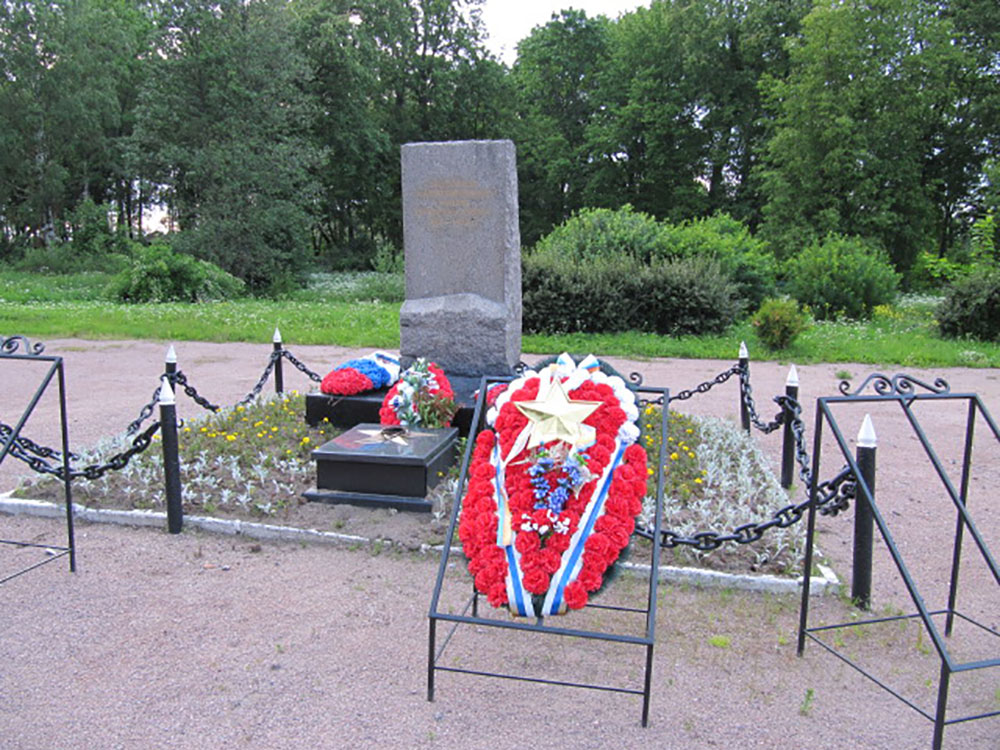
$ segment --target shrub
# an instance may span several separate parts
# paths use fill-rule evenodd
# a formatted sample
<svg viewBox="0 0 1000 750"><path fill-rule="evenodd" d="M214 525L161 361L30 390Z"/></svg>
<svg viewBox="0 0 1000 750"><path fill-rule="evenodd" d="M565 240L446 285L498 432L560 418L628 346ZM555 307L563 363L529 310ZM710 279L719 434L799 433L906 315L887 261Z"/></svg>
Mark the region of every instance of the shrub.
<svg viewBox="0 0 1000 750"><path fill-rule="evenodd" d="M591 332L643 330L669 335L718 332L734 322L743 311L734 287L713 261L699 258L655 261L648 265L628 256L595 258L589 263L569 263L553 254L536 254L525 259L523 278L523 325L526 331L540 333Z"/></svg>
<svg viewBox="0 0 1000 750"><path fill-rule="evenodd" d="M211 263L183 254L174 252L164 244L138 248L133 256L131 264L112 279L107 292L112 299L122 302L157 302L180 301L195 302L228 299L241 295L245 288L243 282Z"/></svg>
<svg viewBox="0 0 1000 750"><path fill-rule="evenodd" d="M700 256L714 258L723 270L736 284L739 296L744 299L750 309L756 309L766 297L776 292L777 262L762 241L753 237L745 225L727 214L717 214L711 217L691 221L676 225L662 224L662 251L669 257L689 257Z"/></svg>
<svg viewBox="0 0 1000 750"><path fill-rule="evenodd" d="M913 265L906 274L905 284L908 289L915 292L937 292L960 277L969 273L973 265L945 257L940 257L926 251L919 253Z"/></svg>
<svg viewBox="0 0 1000 750"><path fill-rule="evenodd" d="M580 262L587 262L599 258L609 258L625 255L644 262L663 254L661 226L654 218L646 214L634 212L632 207L628 204L617 210L603 208L583 209L540 240L535 246L533 254L553 254Z"/></svg>
<svg viewBox="0 0 1000 750"><path fill-rule="evenodd" d="M123 269L128 263L127 255L109 254L80 254L73 243L57 243L47 247L27 248L22 258L12 264L15 270L47 274L69 274L87 272L115 273Z"/></svg>
<svg viewBox="0 0 1000 750"><path fill-rule="evenodd" d="M955 282L949 287L936 315L940 331L944 336L953 337L969 336L983 340L991 341L1000 339L1000 270L992 269L980 269L980 270Z"/></svg>
<svg viewBox="0 0 1000 750"><path fill-rule="evenodd" d="M785 298L779 299L766 299L752 319L752 323L761 342L771 350L781 350L786 348L808 327L809 321L808 315L801 309L795 300Z"/></svg>
<svg viewBox="0 0 1000 750"><path fill-rule="evenodd" d="M869 246L857 238L829 234L825 239L811 244L788 262L788 289L794 297L811 308L815 316L821 319L844 317L856 319L868 318L876 305L890 303L895 299L900 277L891 266L884 251Z"/></svg>

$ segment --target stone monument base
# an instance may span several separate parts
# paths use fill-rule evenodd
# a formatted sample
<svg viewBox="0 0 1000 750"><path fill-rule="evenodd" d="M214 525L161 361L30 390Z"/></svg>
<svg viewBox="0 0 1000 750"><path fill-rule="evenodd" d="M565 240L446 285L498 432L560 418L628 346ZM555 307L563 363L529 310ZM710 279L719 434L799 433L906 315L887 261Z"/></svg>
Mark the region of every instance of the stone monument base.
<svg viewBox="0 0 1000 750"><path fill-rule="evenodd" d="M485 374L511 374L520 357L520 320L512 315L503 305L475 294L464 293L416 299L408 299L403 303L400 313L400 354L405 367L418 357L426 356L442 368L451 379L452 374L469 376Z"/></svg>
<svg viewBox="0 0 1000 750"><path fill-rule="evenodd" d="M458 428L432 429L383 430L379 423L363 423L332 439L312 452L312 458L317 462L317 489L302 493L308 500L337 504L348 504L372 507L390 507L402 510L430 512L433 505L424 498L428 490L434 487L452 464Z"/></svg>

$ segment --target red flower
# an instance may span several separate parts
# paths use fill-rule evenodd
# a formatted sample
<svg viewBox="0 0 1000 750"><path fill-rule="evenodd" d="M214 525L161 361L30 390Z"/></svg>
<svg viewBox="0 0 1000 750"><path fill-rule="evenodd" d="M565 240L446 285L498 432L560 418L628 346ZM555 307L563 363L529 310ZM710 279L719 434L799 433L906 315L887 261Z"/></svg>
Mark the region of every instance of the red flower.
<svg viewBox="0 0 1000 750"><path fill-rule="evenodd" d="M550 575L537 566L524 572L522 579L522 584L527 591L533 594L541 595L546 593L548 589L550 581Z"/></svg>
<svg viewBox="0 0 1000 750"><path fill-rule="evenodd" d="M332 395L352 395L374 389L371 379L352 367L332 371L325 376L321 382L320 388L321 392Z"/></svg>
<svg viewBox="0 0 1000 750"><path fill-rule="evenodd" d="M584 607L588 600L587 590L577 581L573 581L566 586L563 592L563 597L569 609L580 609Z"/></svg>
<svg viewBox="0 0 1000 750"><path fill-rule="evenodd" d="M538 535L534 533L523 532L516 535L515 547L522 556L530 553L537 552L541 546L541 541Z"/></svg>

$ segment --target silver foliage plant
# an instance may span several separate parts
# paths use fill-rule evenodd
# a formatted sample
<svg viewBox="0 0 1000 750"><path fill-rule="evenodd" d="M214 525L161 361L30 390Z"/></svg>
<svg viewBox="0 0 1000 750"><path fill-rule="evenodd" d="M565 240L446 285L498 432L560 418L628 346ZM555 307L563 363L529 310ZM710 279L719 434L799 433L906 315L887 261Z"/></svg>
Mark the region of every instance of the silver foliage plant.
<svg viewBox="0 0 1000 750"><path fill-rule="evenodd" d="M727 534L741 525L769 520L777 510L791 503L788 493L783 489L770 464L753 438L731 421L716 418L693 416L702 437L697 453L699 467L703 472L701 497L686 500L667 494L664 498L663 528L672 530L687 538L699 532L710 531ZM804 547L804 534L797 524L787 528L773 528L767 531L762 539L750 545L739 545L739 553L745 555L749 566L755 569L768 563L779 563L780 567L789 567L799 560ZM735 552L736 544L728 543L717 551L701 552L690 547L678 548L675 560L709 560L712 556ZM655 477L650 477L649 490L644 502L642 521L652 528L655 505Z"/></svg>

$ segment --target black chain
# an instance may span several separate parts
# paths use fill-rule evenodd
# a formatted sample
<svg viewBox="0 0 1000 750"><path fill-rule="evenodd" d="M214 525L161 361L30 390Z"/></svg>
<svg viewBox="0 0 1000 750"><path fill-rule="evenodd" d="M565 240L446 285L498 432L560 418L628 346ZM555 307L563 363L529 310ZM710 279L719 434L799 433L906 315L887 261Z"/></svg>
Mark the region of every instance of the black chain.
<svg viewBox="0 0 1000 750"><path fill-rule="evenodd" d="M741 366L737 364L716 376L711 381L706 381L700 384L693 389L685 390L680 391L670 397L670 402L690 399L694 395L706 393L715 386L724 383L734 375L741 372Z"/></svg>
<svg viewBox="0 0 1000 750"><path fill-rule="evenodd" d="M219 411L220 407L212 403L200 395L194 387L189 384L186 375L181 371L177 371L174 377L176 384L182 386L185 393L187 395L199 405L205 409L214 413Z"/></svg>
<svg viewBox="0 0 1000 750"><path fill-rule="evenodd" d="M717 549L726 543L747 544L759 541L768 530L775 527L786 528L799 522L808 509L811 500L807 499L797 504L788 504L777 511L766 521L741 525L729 533L706 531L696 533L689 537L673 530L661 530L660 546L664 548L690 546L697 550L707 552ZM854 476L849 467L845 466L834 478L820 484L817 490L817 507L821 514L834 516L848 507L849 501L855 497L856 486ZM652 541L654 534L647 528L637 526L635 533Z"/></svg>
<svg viewBox="0 0 1000 750"><path fill-rule="evenodd" d="M780 411L772 422L768 423L763 422L760 418L752 395L752 389L750 383L749 369L738 364L735 366L739 373L741 397L747 408L748 414L753 425L765 434L769 434L782 426L784 422L784 410Z"/></svg>
<svg viewBox="0 0 1000 750"><path fill-rule="evenodd" d="M43 458L54 458L61 461L62 456L61 452L52 448L38 445L27 437L18 437L13 444L24 452L30 453ZM13 433L13 428L6 424L0 422L0 442L6 443ZM79 457L71 452L68 457L74 460Z"/></svg>
<svg viewBox="0 0 1000 750"><path fill-rule="evenodd" d="M273 351L270 356L268 363L264 371L253 388L244 398L237 402L236 406L245 406L258 397L271 374L277 362L281 356L281 352Z"/></svg>
<svg viewBox="0 0 1000 750"><path fill-rule="evenodd" d="M310 369L300 361L286 349L281 349L280 352L275 352L286 359L295 367L310 378L314 382L321 382L323 378L321 376Z"/></svg>
<svg viewBox="0 0 1000 750"><path fill-rule="evenodd" d="M748 408L754 425L767 434L783 425L787 414L795 442L795 455L799 468L799 475L804 487L811 487L812 473L805 440L805 426L801 416L802 408L798 401L786 395L779 395L773 399L782 409L771 424L764 424L757 415L749 382L749 371L737 363L730 369L692 390L679 392L671 401L689 398L696 393L704 393L715 385L726 381L736 373L740 376L741 395ZM807 499L797 504L789 504L776 511L771 518L761 522L744 524L728 533L705 531L688 536L673 530L661 530L660 545L665 548L688 546L706 552L717 549L726 543L749 544L760 540L770 528L786 528L800 521L808 509L811 500ZM849 466L844 466L836 476L819 484L817 488L817 509L824 515L834 516L849 507L850 501L856 497L856 480ZM654 533L646 527L636 527L636 534L652 540Z"/></svg>
<svg viewBox="0 0 1000 750"><path fill-rule="evenodd" d="M147 429L132 440L132 447L112 457L106 462L102 464L94 464L78 469L70 468L69 475L71 480L82 477L91 480L100 479L106 472L120 470L128 464L132 457L146 450L152 442L153 436L160 427L160 422L158 421L150 425ZM36 472L53 475L60 479L64 479L65 473L63 465L53 466L40 456L32 456L16 444L11 447L10 454L29 465Z"/></svg>
<svg viewBox="0 0 1000 750"><path fill-rule="evenodd" d="M162 384L159 384L154 391L151 400L145 405L141 409L138 417L132 422L128 426L125 432L126 437L133 435L141 428L143 422L151 416L155 407L159 400Z"/></svg>

